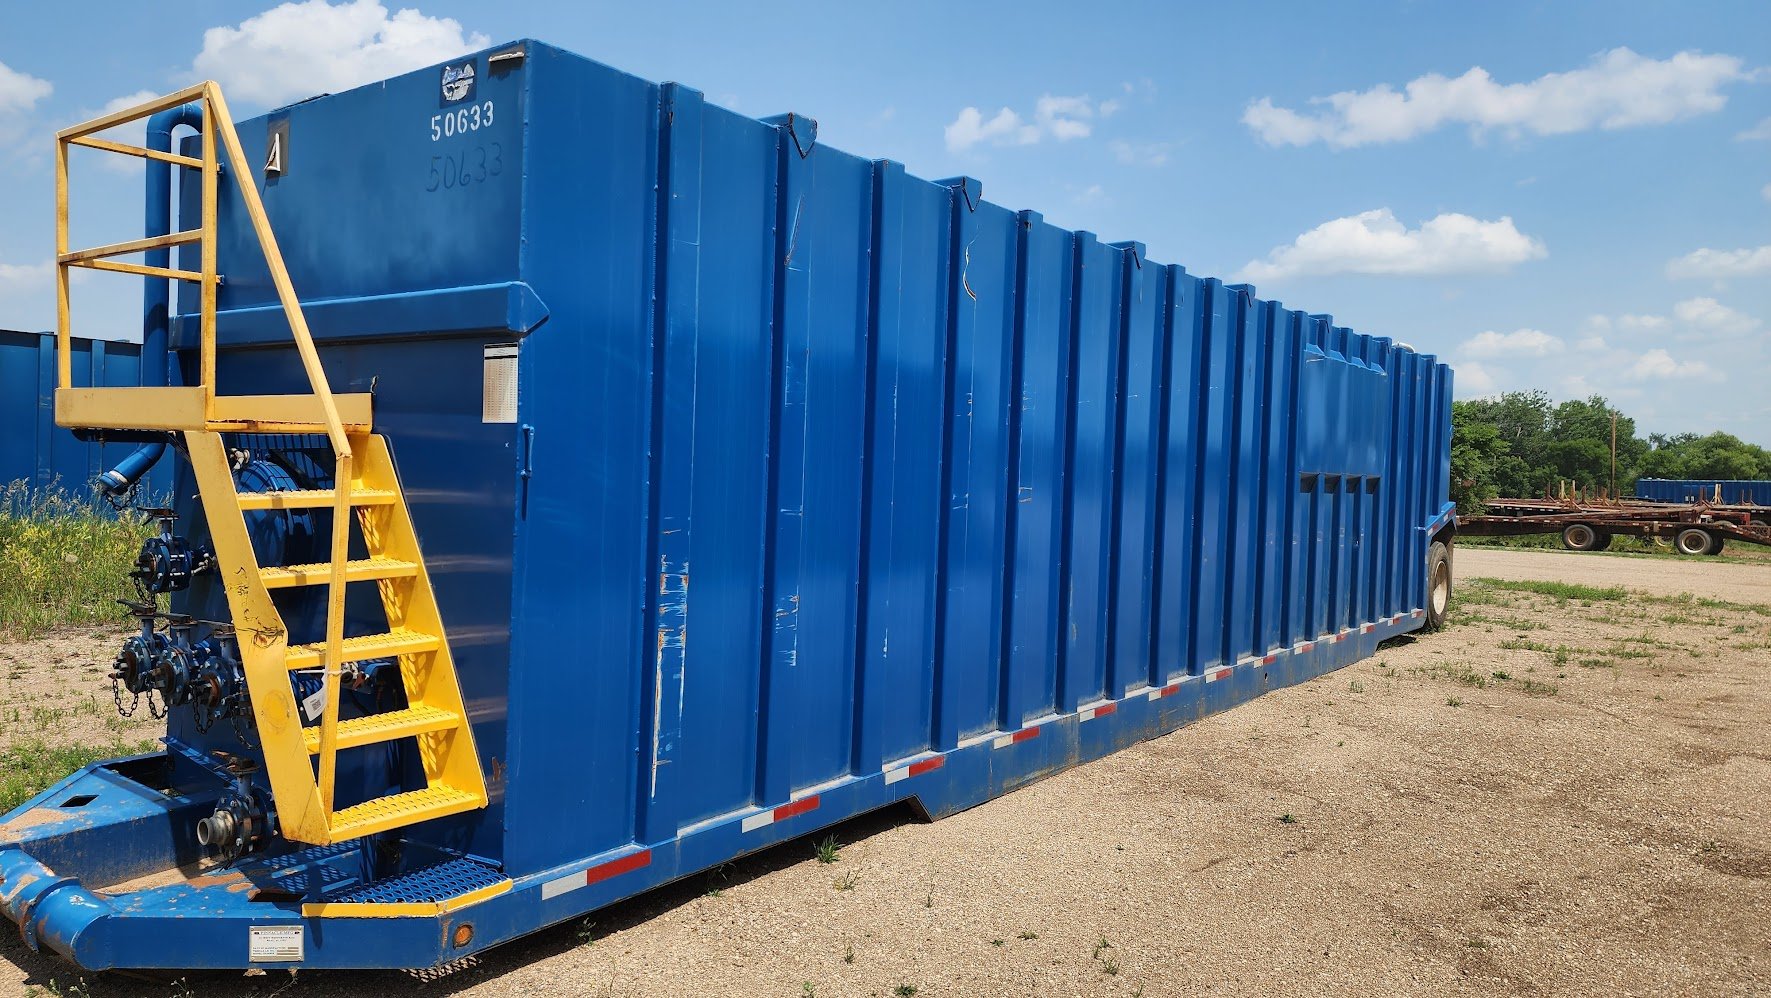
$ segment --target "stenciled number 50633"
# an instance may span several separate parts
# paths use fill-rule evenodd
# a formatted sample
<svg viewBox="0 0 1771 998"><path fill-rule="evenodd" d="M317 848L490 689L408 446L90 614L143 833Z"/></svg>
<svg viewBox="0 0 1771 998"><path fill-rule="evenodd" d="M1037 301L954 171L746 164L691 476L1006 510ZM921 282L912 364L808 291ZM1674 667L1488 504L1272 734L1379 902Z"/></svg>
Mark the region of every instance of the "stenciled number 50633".
<svg viewBox="0 0 1771 998"><path fill-rule="evenodd" d="M493 125L495 116L495 105L489 100L484 102L433 115L430 120L431 137L434 142L446 137L466 134Z"/></svg>

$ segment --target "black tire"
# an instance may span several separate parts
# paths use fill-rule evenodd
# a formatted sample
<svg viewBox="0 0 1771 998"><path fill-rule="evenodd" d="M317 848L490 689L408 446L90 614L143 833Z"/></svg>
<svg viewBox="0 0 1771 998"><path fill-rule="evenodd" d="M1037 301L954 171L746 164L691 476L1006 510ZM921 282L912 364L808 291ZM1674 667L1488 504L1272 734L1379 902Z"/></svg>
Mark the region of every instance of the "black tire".
<svg viewBox="0 0 1771 998"><path fill-rule="evenodd" d="M1714 543L1714 538L1708 531L1695 527L1688 527L1680 530L1675 536L1674 545L1679 554L1691 556L1703 555L1709 552Z"/></svg>
<svg viewBox="0 0 1771 998"><path fill-rule="evenodd" d="M1424 631L1437 632L1445 626L1452 589L1451 557L1449 547L1443 542L1435 541L1430 545L1427 557L1427 572L1428 590L1426 599Z"/></svg>
<svg viewBox="0 0 1771 998"><path fill-rule="evenodd" d="M1589 551L1597 549L1599 544L1600 532L1588 524L1580 523L1567 525L1562 532L1562 541L1566 549L1578 551Z"/></svg>
<svg viewBox="0 0 1771 998"><path fill-rule="evenodd" d="M1592 550L1597 551L1604 551L1608 549L1612 543L1613 537L1611 533L1604 531L1599 531L1597 540Z"/></svg>
<svg viewBox="0 0 1771 998"><path fill-rule="evenodd" d="M1712 542L1710 547L1705 553L1705 555L1712 556L1720 555L1725 546L1725 538L1719 535L1711 535Z"/></svg>

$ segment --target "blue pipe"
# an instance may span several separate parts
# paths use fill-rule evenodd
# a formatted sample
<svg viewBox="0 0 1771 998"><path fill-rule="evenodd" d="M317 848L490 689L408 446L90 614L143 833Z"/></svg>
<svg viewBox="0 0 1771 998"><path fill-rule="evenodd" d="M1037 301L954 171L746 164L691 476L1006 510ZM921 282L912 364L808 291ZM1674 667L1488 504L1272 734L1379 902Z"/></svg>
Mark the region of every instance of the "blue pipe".
<svg viewBox="0 0 1771 998"><path fill-rule="evenodd" d="M145 387L165 387L171 383L168 350L171 299L168 280L148 276L144 281L143 341L140 356L140 384ZM160 160L146 159L144 236L151 237L169 234L172 230L171 164ZM167 444L158 441L138 448L98 480L102 491L115 495L128 491L163 455ZM181 125L195 129L203 127L202 104L193 102L150 116L146 130L146 148L170 153L173 131ZM150 250L143 255L145 265L166 268L172 264L170 247Z"/></svg>

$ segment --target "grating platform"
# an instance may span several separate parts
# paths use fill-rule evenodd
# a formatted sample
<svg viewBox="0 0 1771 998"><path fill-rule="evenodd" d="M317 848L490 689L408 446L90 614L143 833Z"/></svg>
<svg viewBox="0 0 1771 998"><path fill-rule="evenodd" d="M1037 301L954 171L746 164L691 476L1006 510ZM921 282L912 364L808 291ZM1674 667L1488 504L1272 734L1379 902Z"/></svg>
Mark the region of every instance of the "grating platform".
<svg viewBox="0 0 1771 998"><path fill-rule="evenodd" d="M277 567L262 567L260 572L264 585L271 589L310 585L325 585L331 581L331 563L311 563ZM415 576L418 566L408 561L384 557L373 557L346 562L346 582L351 582Z"/></svg>
<svg viewBox="0 0 1771 998"><path fill-rule="evenodd" d="M397 917L434 917L472 905L507 892L512 882L495 868L469 858L458 858L368 885L355 887L325 902L304 904L303 915L309 917L359 918Z"/></svg>
<svg viewBox="0 0 1771 998"><path fill-rule="evenodd" d="M372 884L358 887L328 900L344 903L390 904L395 903L442 903L468 893L493 887L505 881L504 875L497 869L467 858L458 858Z"/></svg>

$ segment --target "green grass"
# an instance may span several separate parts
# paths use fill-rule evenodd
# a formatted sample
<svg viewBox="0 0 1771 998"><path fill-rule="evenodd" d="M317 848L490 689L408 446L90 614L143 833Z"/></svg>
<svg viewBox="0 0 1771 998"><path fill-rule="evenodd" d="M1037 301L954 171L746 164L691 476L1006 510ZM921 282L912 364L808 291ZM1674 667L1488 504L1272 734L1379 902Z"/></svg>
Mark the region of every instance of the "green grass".
<svg viewBox="0 0 1771 998"><path fill-rule="evenodd" d="M40 741L24 741L0 751L0 813L8 812L40 793L64 777L93 762L105 759L144 753L152 749L155 743L151 740L139 742L115 741L107 745L76 745L51 748Z"/></svg>
<svg viewBox="0 0 1771 998"><path fill-rule="evenodd" d="M1505 580L1489 578L1471 578L1465 585L1484 587L1488 589L1530 593L1550 597L1560 601L1575 600L1601 602L1622 600L1629 597L1629 592L1621 587L1597 587L1579 584L1549 581Z"/></svg>
<svg viewBox="0 0 1771 998"><path fill-rule="evenodd" d="M155 531L154 525L135 513L115 514L102 505L76 499L54 488L29 491L23 482L14 482L0 491L0 638L27 639L61 626L120 622L123 616L114 599L126 592L128 573L143 540Z"/></svg>

